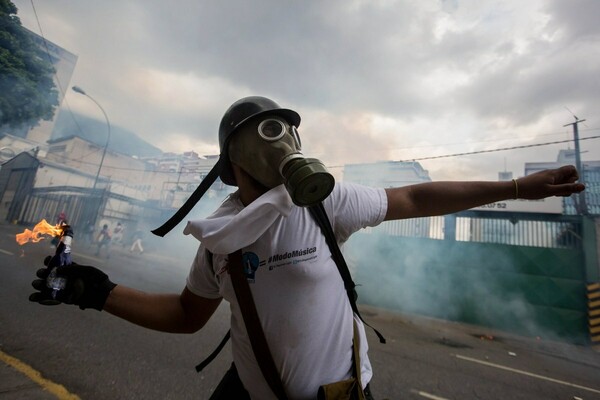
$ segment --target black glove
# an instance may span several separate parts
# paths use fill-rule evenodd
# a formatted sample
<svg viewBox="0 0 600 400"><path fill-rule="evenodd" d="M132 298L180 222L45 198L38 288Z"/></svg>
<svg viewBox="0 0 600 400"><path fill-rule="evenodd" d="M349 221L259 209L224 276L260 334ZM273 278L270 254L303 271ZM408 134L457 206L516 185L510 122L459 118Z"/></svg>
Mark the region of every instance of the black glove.
<svg viewBox="0 0 600 400"><path fill-rule="evenodd" d="M46 257L45 263L49 267L38 270L36 276L42 279L37 279L32 282L32 285L38 292L31 294L28 300L46 305L50 305L62 303L78 305L80 309L93 308L100 311L102 310L109 294L116 285L115 283L111 282L106 274L95 267L79 265L74 263L70 265L66 266L53 267L50 263L50 257ZM49 288L46 281L47 278L53 268L56 268L56 276L67 279L64 289L57 291L53 297L53 289Z"/></svg>

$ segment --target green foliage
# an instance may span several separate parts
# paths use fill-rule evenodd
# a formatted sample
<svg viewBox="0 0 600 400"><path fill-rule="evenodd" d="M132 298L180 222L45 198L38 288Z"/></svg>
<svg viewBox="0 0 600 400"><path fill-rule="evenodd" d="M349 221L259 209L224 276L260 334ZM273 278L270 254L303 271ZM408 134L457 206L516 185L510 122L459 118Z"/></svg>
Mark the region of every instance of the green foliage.
<svg viewBox="0 0 600 400"><path fill-rule="evenodd" d="M9 0L0 0L0 132L8 133L17 127L28 129L38 124L40 120L51 120L58 103L58 94L53 80L54 70L42 42L36 43L37 38L33 34L22 27L20 20L16 15L18 8Z"/></svg>

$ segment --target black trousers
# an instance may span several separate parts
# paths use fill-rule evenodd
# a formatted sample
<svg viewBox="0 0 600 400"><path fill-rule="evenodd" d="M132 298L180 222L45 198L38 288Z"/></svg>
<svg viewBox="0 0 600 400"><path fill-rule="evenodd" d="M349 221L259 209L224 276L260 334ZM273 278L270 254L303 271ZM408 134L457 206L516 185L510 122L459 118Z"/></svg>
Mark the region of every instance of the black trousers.
<svg viewBox="0 0 600 400"><path fill-rule="evenodd" d="M250 400L250 397L248 393L245 389L240 379L235 365L232 362L230 369L226 373L211 396L209 400Z"/></svg>

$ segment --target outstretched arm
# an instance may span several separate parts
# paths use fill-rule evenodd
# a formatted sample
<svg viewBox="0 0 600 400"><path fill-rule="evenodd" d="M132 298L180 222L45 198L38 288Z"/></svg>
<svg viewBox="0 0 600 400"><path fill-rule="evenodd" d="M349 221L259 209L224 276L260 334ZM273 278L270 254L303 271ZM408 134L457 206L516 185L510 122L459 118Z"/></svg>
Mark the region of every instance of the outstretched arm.
<svg viewBox="0 0 600 400"><path fill-rule="evenodd" d="M493 181L461 181L451 182L445 181L424 183L397 188L386 189L388 201L388 209L385 220L391 220L449 214L498 201L517 198L528 199L540 199L552 196L569 196L574 193L579 193L585 189L584 185L576 182L579 178L576 169L572 166L565 166L557 169L545 170L517 179L516 183L512 181L497 182Z"/></svg>
<svg viewBox="0 0 600 400"><path fill-rule="evenodd" d="M221 302L221 298L215 299L210 299L198 296L194 294L185 288L180 295L174 294L150 294L120 285L112 290L105 303L104 310L114 315L141 326L160 331L175 333L193 333L203 327L213 314Z"/></svg>

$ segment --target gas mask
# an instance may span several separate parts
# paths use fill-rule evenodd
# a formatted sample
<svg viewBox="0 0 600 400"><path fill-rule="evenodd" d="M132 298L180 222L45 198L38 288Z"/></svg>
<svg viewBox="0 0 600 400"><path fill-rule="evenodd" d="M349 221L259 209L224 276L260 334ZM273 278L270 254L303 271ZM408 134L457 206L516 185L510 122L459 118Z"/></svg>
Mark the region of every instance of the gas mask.
<svg viewBox="0 0 600 400"><path fill-rule="evenodd" d="M236 186L231 167L231 161L239 166L253 178L267 188L273 188L283 183L295 204L299 206L310 206L323 200L330 194L334 186L334 179L319 160L311 158L304 158L301 152L301 142L295 127L299 126L301 118L295 111L281 107L273 100L260 96L250 96L238 100L229 107L223 116L219 128L219 145L221 153L217 162L180 209L162 225L151 232L162 237L180 223L215 181L219 176L224 184Z"/></svg>
<svg viewBox="0 0 600 400"><path fill-rule="evenodd" d="M309 206L315 204L324 199L331 193L335 182L333 176L329 174L321 161L313 158L305 158L301 152L301 142L296 127L290 124L284 119L275 115L265 115L247 122L233 135L229 143L229 157L231 161L239 166L262 185L268 188L273 188L283 183L294 203L299 206Z"/></svg>

